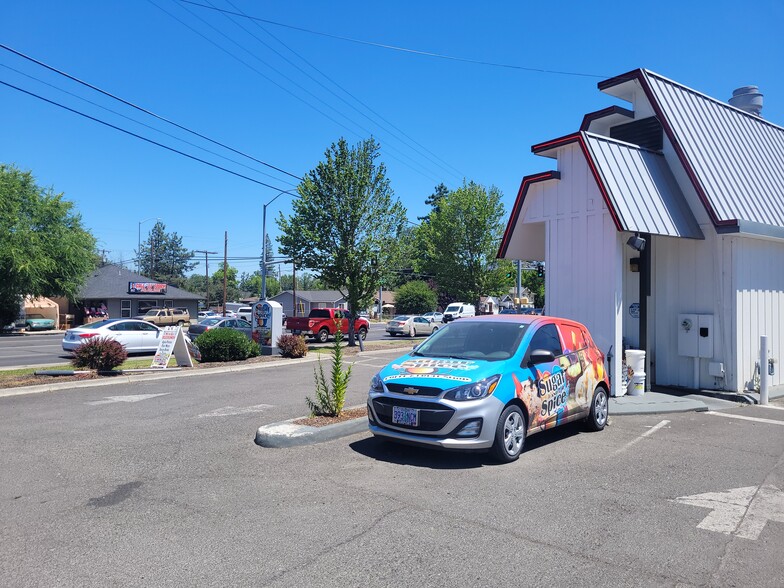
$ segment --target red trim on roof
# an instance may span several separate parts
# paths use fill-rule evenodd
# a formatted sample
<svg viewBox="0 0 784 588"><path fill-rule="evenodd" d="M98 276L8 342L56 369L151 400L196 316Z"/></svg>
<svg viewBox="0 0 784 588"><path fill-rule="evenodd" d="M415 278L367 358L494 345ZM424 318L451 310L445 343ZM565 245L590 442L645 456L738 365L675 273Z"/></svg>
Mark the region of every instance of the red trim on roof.
<svg viewBox="0 0 784 588"><path fill-rule="evenodd" d="M513 228L517 223L518 218L529 187L531 184L547 180L560 179L560 172L556 171L548 171L537 174L525 176L522 181L513 207L511 216L504 233L498 253L496 258L503 258L506 252Z"/></svg>
<svg viewBox="0 0 784 588"><path fill-rule="evenodd" d="M612 217L617 230L622 231L623 229L616 212L609 197L609 195L594 163L581 132L576 133L533 146L532 151L537 153L566 145L574 142L578 142L606 205Z"/></svg>
<svg viewBox="0 0 784 588"><path fill-rule="evenodd" d="M635 115L633 111L624 108L616 105L614 105L604 109L586 114L583 119L580 129L582 131L588 131L591 123L602 118L616 114L620 114L629 118L634 119Z"/></svg>
<svg viewBox="0 0 784 588"><path fill-rule="evenodd" d="M638 69L598 83L597 86L600 91L632 80L638 80L667 136L697 193L699 198L715 227L728 226L738 226L738 219L720 220L710 202L704 189L677 138L651 88L644 70Z"/></svg>

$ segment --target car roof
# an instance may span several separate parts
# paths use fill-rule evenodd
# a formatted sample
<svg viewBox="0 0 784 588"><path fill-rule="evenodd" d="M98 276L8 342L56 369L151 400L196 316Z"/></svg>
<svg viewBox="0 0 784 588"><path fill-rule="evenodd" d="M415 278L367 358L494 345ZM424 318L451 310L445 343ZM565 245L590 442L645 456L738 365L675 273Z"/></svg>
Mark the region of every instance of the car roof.
<svg viewBox="0 0 784 588"><path fill-rule="evenodd" d="M478 321L482 322L486 321L491 322L512 322L524 324L543 324L548 323L577 325L589 330L583 324L577 321L570 319L558 317L542 315L503 314L483 315L472 317L459 318L459 322L474 322Z"/></svg>

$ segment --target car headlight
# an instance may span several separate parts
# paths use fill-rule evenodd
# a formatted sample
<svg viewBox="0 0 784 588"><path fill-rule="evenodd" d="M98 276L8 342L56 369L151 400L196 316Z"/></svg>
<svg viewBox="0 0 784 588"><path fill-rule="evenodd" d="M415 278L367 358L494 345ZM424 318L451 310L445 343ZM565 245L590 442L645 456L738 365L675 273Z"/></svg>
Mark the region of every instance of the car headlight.
<svg viewBox="0 0 784 588"><path fill-rule="evenodd" d="M444 398L452 400L461 401L475 400L487 397L492 394L501 378L501 374L498 374L474 383L468 384L451 389L445 394Z"/></svg>
<svg viewBox="0 0 784 588"><path fill-rule="evenodd" d="M370 385L370 393L383 393L384 389L382 381L378 374L373 376Z"/></svg>

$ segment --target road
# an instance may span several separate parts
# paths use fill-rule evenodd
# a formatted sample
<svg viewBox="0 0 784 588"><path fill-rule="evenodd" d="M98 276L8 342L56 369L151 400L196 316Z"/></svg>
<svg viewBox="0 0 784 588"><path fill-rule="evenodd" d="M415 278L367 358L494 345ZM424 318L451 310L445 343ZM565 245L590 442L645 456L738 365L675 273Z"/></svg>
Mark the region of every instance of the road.
<svg viewBox="0 0 784 588"><path fill-rule="evenodd" d="M615 417L602 433L588 433L575 425L532 436L520 461L499 467L482 455L446 453L384 443L363 433L320 445L280 450L258 448L252 441L258 426L304 414L303 396L312 392L313 362L243 372L114 385L0 399L0 472L0 514L3 548L0 552L0 586L230 586L497 586L501 585L658 586L782 586L784 578L780 555L784 549L784 510L778 493L784 486L784 409L726 404L721 412ZM368 380L394 353L362 357L355 366L346 404L363 404ZM712 492L713 499L693 497Z"/></svg>
<svg viewBox="0 0 784 588"><path fill-rule="evenodd" d="M0 336L0 368L60 364L68 363L71 355L63 351L61 345L63 334L59 333L46 334L42 333L27 335L6 335ZM371 323L367 341L377 341L391 338L385 333L385 323ZM425 337L417 337L412 339L412 345L419 341L424 340ZM318 347L322 347L330 344L317 344L309 341L309 344ZM142 357L154 354L141 354L136 357Z"/></svg>

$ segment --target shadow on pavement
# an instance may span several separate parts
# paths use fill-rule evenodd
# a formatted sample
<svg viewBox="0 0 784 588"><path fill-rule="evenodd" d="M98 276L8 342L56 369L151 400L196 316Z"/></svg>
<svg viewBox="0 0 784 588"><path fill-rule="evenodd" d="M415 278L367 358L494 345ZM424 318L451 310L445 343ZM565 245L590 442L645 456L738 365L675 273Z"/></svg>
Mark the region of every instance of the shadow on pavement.
<svg viewBox="0 0 784 588"><path fill-rule="evenodd" d="M456 451L405 444L371 436L352 443L348 446L353 450L367 457L381 461L395 464L434 469L469 469L490 466L503 465L495 461L489 453L477 451ZM584 423L577 422L561 426L551 430L541 432L526 439L524 450L519 459L525 459L526 454L568 438L585 433Z"/></svg>

